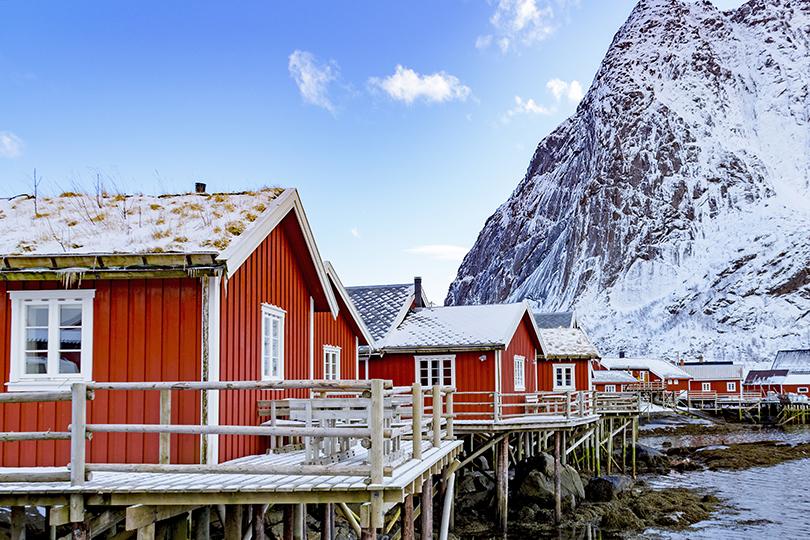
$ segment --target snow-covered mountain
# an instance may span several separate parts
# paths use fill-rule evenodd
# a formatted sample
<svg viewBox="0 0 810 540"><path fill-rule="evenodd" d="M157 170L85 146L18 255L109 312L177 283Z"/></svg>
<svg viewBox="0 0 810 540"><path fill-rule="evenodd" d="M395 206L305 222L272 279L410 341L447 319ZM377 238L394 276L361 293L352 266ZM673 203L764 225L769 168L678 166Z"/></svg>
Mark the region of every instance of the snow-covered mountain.
<svg viewBox="0 0 810 540"><path fill-rule="evenodd" d="M810 345L810 0L752 0L733 11L720 12L710 1L641 0L614 38L588 92L573 115L539 143L525 176L511 196L487 221L449 290L447 305L532 299L544 310L576 308L581 321L606 355L623 349L632 354L677 354L752 361L767 357L778 348Z"/></svg>

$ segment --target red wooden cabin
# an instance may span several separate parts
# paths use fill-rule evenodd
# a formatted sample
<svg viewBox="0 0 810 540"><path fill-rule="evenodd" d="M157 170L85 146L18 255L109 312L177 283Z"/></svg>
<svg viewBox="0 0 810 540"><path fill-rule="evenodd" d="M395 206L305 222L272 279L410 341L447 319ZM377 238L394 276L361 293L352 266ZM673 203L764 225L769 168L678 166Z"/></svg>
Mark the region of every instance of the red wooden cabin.
<svg viewBox="0 0 810 540"><path fill-rule="evenodd" d="M633 375L626 371L601 369L594 369L592 373L592 380L595 391L600 392L613 393L629 391L629 386L639 382Z"/></svg>
<svg viewBox="0 0 810 540"><path fill-rule="evenodd" d="M341 348L340 376L356 374L357 346L368 340L344 297L337 276L330 277L321 260L298 195L295 189L266 188L255 192L150 196L101 195L94 197L67 193L58 197L38 199L38 214L29 196L0 201L0 258L0 330L1 392L67 389L75 381L156 381L312 379L323 371L325 345ZM172 423L257 425L256 401L270 392L175 392L172 397ZM215 462L263 452L267 442L260 437L172 435L171 463ZM98 391L89 409L89 423L158 423L158 397L155 392ZM70 421L69 402L37 404L0 404L0 431L64 431ZM157 462L158 435L97 433L89 449L89 462ZM69 455L68 441L30 441L1 444L1 466L65 465Z"/></svg>
<svg viewBox="0 0 810 540"><path fill-rule="evenodd" d="M538 359L538 386L541 391L587 391L592 390L592 361L599 358L599 353L582 330L578 328L566 327L558 328L540 328L539 335L542 345L543 357Z"/></svg>
<svg viewBox="0 0 810 540"><path fill-rule="evenodd" d="M663 359L646 357L619 357L617 358L603 358L599 361L603 367L612 370L620 370L629 372L641 383L650 383L668 391L688 391L691 376L677 366Z"/></svg>
<svg viewBox="0 0 810 540"><path fill-rule="evenodd" d="M678 366L693 377L688 382L689 392L712 393L718 396L740 396L743 391L743 366L734 364L730 362L686 362Z"/></svg>

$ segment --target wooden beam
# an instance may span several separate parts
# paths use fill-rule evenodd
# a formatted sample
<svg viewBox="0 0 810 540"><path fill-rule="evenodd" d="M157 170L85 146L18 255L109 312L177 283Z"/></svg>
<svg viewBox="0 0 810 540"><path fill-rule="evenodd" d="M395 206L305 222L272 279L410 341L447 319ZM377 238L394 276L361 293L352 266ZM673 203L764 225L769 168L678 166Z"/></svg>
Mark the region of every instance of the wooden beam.
<svg viewBox="0 0 810 540"><path fill-rule="evenodd" d="M117 526L117 524L125 519L125 510L106 510L90 520L89 527L91 538L94 538L105 533L111 529Z"/></svg>
<svg viewBox="0 0 810 540"><path fill-rule="evenodd" d="M509 463L509 440L508 436L501 439L497 445L496 460L496 525L500 533L504 533L507 531L508 517L508 485Z"/></svg>
<svg viewBox="0 0 810 540"><path fill-rule="evenodd" d="M192 538L195 540L210 540L210 531L211 511L210 506L202 506L192 511Z"/></svg>
<svg viewBox="0 0 810 540"><path fill-rule="evenodd" d="M22 506L15 506L11 508L10 524L11 526L11 540L26 540L26 509Z"/></svg>
<svg viewBox="0 0 810 540"><path fill-rule="evenodd" d="M82 494L73 494L70 496L70 500L69 513L70 521L74 523L84 523L84 498Z"/></svg>
<svg viewBox="0 0 810 540"><path fill-rule="evenodd" d="M183 514L190 512L196 508L196 506L182 505L135 505L126 508L125 526L126 530L134 530L142 528L151 523L155 523L164 520Z"/></svg>
<svg viewBox="0 0 810 540"><path fill-rule="evenodd" d="M424 482L421 495L421 501L420 505L421 511L421 540L431 540L433 533L433 481L432 476L428 476L427 480Z"/></svg>
<svg viewBox="0 0 810 540"><path fill-rule="evenodd" d="M151 523L141 528L137 529L137 540L155 540L155 523Z"/></svg>
<svg viewBox="0 0 810 540"><path fill-rule="evenodd" d="M253 540L265 540L266 536L265 525L265 516L267 505L257 504L252 506L252 512L253 516L252 523L252 530Z"/></svg>
<svg viewBox="0 0 810 540"><path fill-rule="evenodd" d="M351 509L345 503L341 502L342 503L338 503L338 508L353 530L358 537L362 536L361 535L361 528L358 522L357 517Z"/></svg>
<svg viewBox="0 0 810 540"><path fill-rule="evenodd" d="M401 526L402 534L401 533L402 540L415 540L414 519L414 508L413 495L407 495L403 504L403 510L401 518L402 520Z"/></svg>
<svg viewBox="0 0 810 540"><path fill-rule="evenodd" d="M65 505L58 505L49 508L48 525L51 526L57 526L64 525L70 522L69 506Z"/></svg>

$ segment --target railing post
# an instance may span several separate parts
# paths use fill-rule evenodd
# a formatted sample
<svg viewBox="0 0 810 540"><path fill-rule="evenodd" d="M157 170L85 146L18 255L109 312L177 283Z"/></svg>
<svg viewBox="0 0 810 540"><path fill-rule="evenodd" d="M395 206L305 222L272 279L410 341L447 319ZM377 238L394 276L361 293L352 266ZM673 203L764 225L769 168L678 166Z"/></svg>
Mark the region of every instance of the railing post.
<svg viewBox="0 0 810 540"><path fill-rule="evenodd" d="M585 392L580 390L579 395L579 415L580 417L585 416Z"/></svg>
<svg viewBox="0 0 810 540"><path fill-rule="evenodd" d="M86 411L87 385L83 382L77 382L72 384L71 391L72 395L71 410L71 447L70 470L71 486L83 485L85 480L86 450Z"/></svg>
<svg viewBox="0 0 810 540"><path fill-rule="evenodd" d="M169 425L171 422L171 390L164 389L160 391L160 425ZM170 464L170 455L171 433L161 433L159 436L159 464Z"/></svg>
<svg viewBox="0 0 810 540"><path fill-rule="evenodd" d="M493 419L496 423L500 417L500 393L496 391L493 395Z"/></svg>
<svg viewBox="0 0 810 540"><path fill-rule="evenodd" d="M566 407L565 414L566 418L570 418L571 406L571 393L570 391L566 391Z"/></svg>
<svg viewBox="0 0 810 540"><path fill-rule="evenodd" d="M433 447L439 447L441 444L441 425L442 411L441 388L437 385L432 386L432 409Z"/></svg>
<svg viewBox="0 0 810 540"><path fill-rule="evenodd" d="M379 379L375 379L371 381L371 407L370 416L371 438L371 446L369 450L371 471L371 480L372 484L381 484L384 479L383 463L384 455L384 393L383 380Z"/></svg>
<svg viewBox="0 0 810 540"><path fill-rule="evenodd" d="M446 440L454 440L454 420L453 416L454 412L454 405L453 390L449 388L446 393L446 411L447 417Z"/></svg>
<svg viewBox="0 0 810 540"><path fill-rule="evenodd" d="M424 406L422 388L420 382L415 382L412 387L412 442L412 453L414 459L422 459L422 421Z"/></svg>

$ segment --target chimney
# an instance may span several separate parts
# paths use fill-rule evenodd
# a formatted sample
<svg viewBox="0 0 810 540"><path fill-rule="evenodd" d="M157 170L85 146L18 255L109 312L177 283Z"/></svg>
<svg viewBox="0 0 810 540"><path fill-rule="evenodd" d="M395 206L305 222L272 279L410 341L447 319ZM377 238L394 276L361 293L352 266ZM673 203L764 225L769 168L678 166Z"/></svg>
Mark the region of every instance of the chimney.
<svg viewBox="0 0 810 540"><path fill-rule="evenodd" d="M620 350L618 354L619 354L619 358L625 358L625 352L624 350Z"/></svg>
<svg viewBox="0 0 810 540"><path fill-rule="evenodd" d="M414 305L416 308L420 308L424 307L422 288L422 278L417 275L414 279L414 294L415 296Z"/></svg>
<svg viewBox="0 0 810 540"><path fill-rule="evenodd" d="M206 184L201 182L196 182L195 185L195 193L205 193L206 191Z"/></svg>

